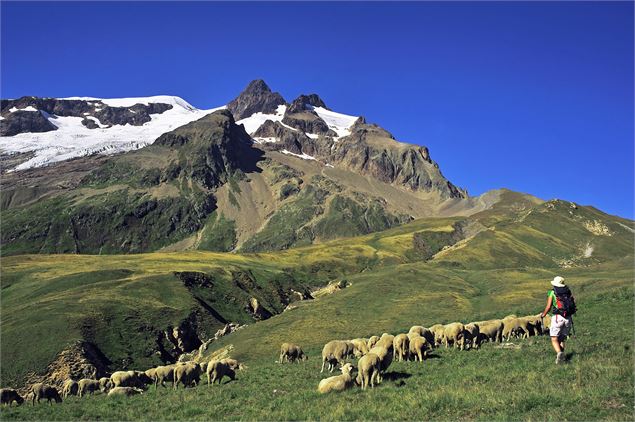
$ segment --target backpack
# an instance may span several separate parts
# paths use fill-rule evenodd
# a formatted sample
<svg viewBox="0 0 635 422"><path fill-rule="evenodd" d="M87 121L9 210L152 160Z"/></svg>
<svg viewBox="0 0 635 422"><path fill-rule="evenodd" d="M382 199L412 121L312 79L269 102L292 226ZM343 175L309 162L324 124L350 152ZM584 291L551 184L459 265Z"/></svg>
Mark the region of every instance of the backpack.
<svg viewBox="0 0 635 422"><path fill-rule="evenodd" d="M574 315L576 311L576 306L574 298L569 288L567 287L554 287L554 292L556 297L556 301L553 305L555 309L553 311L554 315L560 315L564 317L568 317Z"/></svg>

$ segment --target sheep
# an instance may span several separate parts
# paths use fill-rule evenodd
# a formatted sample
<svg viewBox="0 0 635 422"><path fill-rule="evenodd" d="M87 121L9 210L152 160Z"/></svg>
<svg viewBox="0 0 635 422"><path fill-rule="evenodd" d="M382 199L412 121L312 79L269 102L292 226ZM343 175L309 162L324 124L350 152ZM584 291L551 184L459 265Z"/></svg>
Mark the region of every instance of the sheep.
<svg viewBox="0 0 635 422"><path fill-rule="evenodd" d="M457 346L460 350L464 350L464 343L465 339L464 332L464 324L456 322L448 324L444 327L443 336L443 341L446 348L449 347L449 344L452 343L456 349Z"/></svg>
<svg viewBox="0 0 635 422"><path fill-rule="evenodd" d="M355 367L351 364L347 363L341 366L342 375L334 376L321 380L318 386L318 391L323 394L333 391L342 391L349 388L353 385L353 379L351 373Z"/></svg>
<svg viewBox="0 0 635 422"><path fill-rule="evenodd" d="M130 370L132 371L117 371L112 374L110 378L112 382L112 387L130 387L145 388L145 385L151 383L152 379L147 376L144 372Z"/></svg>
<svg viewBox="0 0 635 422"><path fill-rule="evenodd" d="M383 333L379 341L374 345L377 346L382 346L388 349L392 349L393 346L394 336L388 333Z"/></svg>
<svg viewBox="0 0 635 422"><path fill-rule="evenodd" d="M78 393L79 386L76 380L68 379L64 382L62 390L62 395L65 399L66 398L70 395L77 395Z"/></svg>
<svg viewBox="0 0 635 422"><path fill-rule="evenodd" d="M11 406L11 404L15 401L18 406L24 403L24 399L20 395L15 389L7 388L2 388L0 391L0 404L5 405Z"/></svg>
<svg viewBox="0 0 635 422"><path fill-rule="evenodd" d="M393 338L393 359L398 361L402 361L408 357L409 347L409 340L407 334L399 334Z"/></svg>
<svg viewBox="0 0 635 422"><path fill-rule="evenodd" d="M430 347L428 340L416 333L412 333L408 335L409 341L409 355L414 358L415 361L419 360L421 363L426 355L427 357L427 351Z"/></svg>
<svg viewBox="0 0 635 422"><path fill-rule="evenodd" d="M100 389L102 392L107 393L113 386L112 382L109 377L102 377L99 379Z"/></svg>
<svg viewBox="0 0 635 422"><path fill-rule="evenodd" d="M185 388L189 386L197 385L200 380L200 376L202 373L200 365L197 363L187 363L185 364L181 364L176 366L174 370L174 389L178 389L177 388L179 384L183 384Z"/></svg>
<svg viewBox="0 0 635 422"><path fill-rule="evenodd" d="M53 400L57 403L61 403L62 399L59 394L58 390L54 387L50 385L42 383L36 383L31 386L30 390L32 394L32 405L34 406L36 401L39 403L41 399L47 399L48 403L52 405L51 400Z"/></svg>
<svg viewBox="0 0 635 422"><path fill-rule="evenodd" d="M369 348L368 347L368 340L366 339L361 338L357 338L349 341L354 345L354 350L353 352L355 356L355 357L359 358L368 353Z"/></svg>
<svg viewBox="0 0 635 422"><path fill-rule="evenodd" d="M305 361L309 358L303 351L301 347L292 343L283 343L281 346L279 361L279 363L288 362L298 362L301 360Z"/></svg>
<svg viewBox="0 0 635 422"><path fill-rule="evenodd" d="M354 354L354 345L350 341L334 340L329 342L323 347L322 354L322 367L320 372L323 372L326 363L328 362L328 369L331 373L337 364L343 364L344 360Z"/></svg>
<svg viewBox="0 0 635 422"><path fill-rule="evenodd" d="M97 391L100 391L100 383L98 380L88 379L82 379L78 381L78 395L81 399L86 393L92 394Z"/></svg>
<svg viewBox="0 0 635 422"><path fill-rule="evenodd" d="M525 338L529 337L529 325L527 321L520 318L510 318L506 317L503 321L504 327L502 335L504 339L509 340L513 337L519 337Z"/></svg>
<svg viewBox="0 0 635 422"><path fill-rule="evenodd" d="M433 334L434 338L434 342L435 346L437 345L441 345L443 342L443 333L445 329L445 326L441 324L436 324L432 326L427 329Z"/></svg>
<svg viewBox="0 0 635 422"><path fill-rule="evenodd" d="M370 350L368 354L373 354L377 355L380 359L380 369L379 382L381 382L381 377L386 371L392 362L393 356L390 349L383 346L376 346Z"/></svg>
<svg viewBox="0 0 635 422"><path fill-rule="evenodd" d="M154 375L154 380L155 388L157 388L160 383L165 389L165 381L174 383L174 368L177 366L174 364L155 368Z"/></svg>
<svg viewBox="0 0 635 422"><path fill-rule="evenodd" d="M208 385L212 384L218 380L219 386L222 382L222 378L226 376L230 378L230 380L235 380L235 371L230 365L230 364L222 360L220 361L211 361L207 368L207 373Z"/></svg>
<svg viewBox="0 0 635 422"><path fill-rule="evenodd" d="M373 348L380 339L380 337L378 336L371 336L368 341L367 344L367 346L369 350Z"/></svg>
<svg viewBox="0 0 635 422"><path fill-rule="evenodd" d="M144 372L146 376L153 380L155 379L156 367L152 368L151 368L145 371Z"/></svg>
<svg viewBox="0 0 635 422"><path fill-rule="evenodd" d="M430 347L434 346L435 341L435 337L433 332L429 330L429 329L422 326L414 326L412 327L411 327L408 333L409 334L417 333L418 334L426 340Z"/></svg>
<svg viewBox="0 0 635 422"><path fill-rule="evenodd" d="M121 397L119 396L127 397L139 394L143 394L143 390L139 388L133 387L114 387L113 389L108 392L108 397Z"/></svg>
<svg viewBox="0 0 635 422"><path fill-rule="evenodd" d="M240 363L235 359L229 358L225 358L220 360L220 362L227 364L232 370L240 370L244 369L244 365Z"/></svg>
<svg viewBox="0 0 635 422"><path fill-rule="evenodd" d="M494 342L502 342L502 336L504 325L501 320L490 320L486 321L481 321L473 323L479 326L479 344L482 340L486 340Z"/></svg>
<svg viewBox="0 0 635 422"><path fill-rule="evenodd" d="M533 315L522 317L523 320L527 321L530 331L530 335L543 335L543 322L540 314L537 315Z"/></svg>
<svg viewBox="0 0 635 422"><path fill-rule="evenodd" d="M480 345L480 339L479 341L480 333L480 328L476 323L471 323L464 326L465 332L464 330L465 342L470 342L470 348L478 349Z"/></svg>
<svg viewBox="0 0 635 422"><path fill-rule="evenodd" d="M370 384L371 388L374 388L375 384L379 383L381 367L381 359L375 353L367 353L358 360L358 374L356 380L363 390Z"/></svg>

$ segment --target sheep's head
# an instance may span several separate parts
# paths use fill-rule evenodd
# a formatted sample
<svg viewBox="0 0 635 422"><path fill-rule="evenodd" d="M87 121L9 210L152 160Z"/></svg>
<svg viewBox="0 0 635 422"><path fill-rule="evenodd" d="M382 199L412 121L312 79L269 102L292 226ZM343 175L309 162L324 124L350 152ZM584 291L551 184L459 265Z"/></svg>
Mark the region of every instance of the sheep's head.
<svg viewBox="0 0 635 422"><path fill-rule="evenodd" d="M354 370L354 366L350 363L345 363L347 364L342 365L341 369L340 367L342 373L345 374L349 374Z"/></svg>
<svg viewBox="0 0 635 422"><path fill-rule="evenodd" d="M307 355L303 352L301 352L300 359L304 361L307 361L309 359L308 355Z"/></svg>

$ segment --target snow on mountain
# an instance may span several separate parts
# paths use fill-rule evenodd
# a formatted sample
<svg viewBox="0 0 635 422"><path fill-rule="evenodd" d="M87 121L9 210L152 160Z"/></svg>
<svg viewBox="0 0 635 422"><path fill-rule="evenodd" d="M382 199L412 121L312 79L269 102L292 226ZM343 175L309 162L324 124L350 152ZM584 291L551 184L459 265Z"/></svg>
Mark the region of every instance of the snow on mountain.
<svg viewBox="0 0 635 422"><path fill-rule="evenodd" d="M281 122L284 116L286 109L286 105L281 105L277 107L275 114L265 114L261 112L257 112L246 118L237 121L236 123L244 125L246 132L251 135L263 124L268 120L276 121Z"/></svg>
<svg viewBox="0 0 635 422"><path fill-rule="evenodd" d="M322 107L318 107L308 106L334 131L337 133L338 137L343 137L351 134L350 128L359 117L334 112Z"/></svg>
<svg viewBox="0 0 635 422"><path fill-rule="evenodd" d="M89 129L82 124L83 117L66 117L43 114L58 130L39 133L22 133L12 136L0 137L0 152L5 153L35 153L32 158L17 166L14 170L21 170L97 153L104 154L112 154L141 148L154 142L160 135L204 116L226 106L205 110L199 110L177 96L155 96L137 98L103 99L88 97L79 97L63 98L87 101L99 101L112 107L130 107L136 104L162 103L171 104L172 108L162 113L151 114L151 120L139 126L121 125L104 126L95 116L84 116L98 124L99 128Z"/></svg>

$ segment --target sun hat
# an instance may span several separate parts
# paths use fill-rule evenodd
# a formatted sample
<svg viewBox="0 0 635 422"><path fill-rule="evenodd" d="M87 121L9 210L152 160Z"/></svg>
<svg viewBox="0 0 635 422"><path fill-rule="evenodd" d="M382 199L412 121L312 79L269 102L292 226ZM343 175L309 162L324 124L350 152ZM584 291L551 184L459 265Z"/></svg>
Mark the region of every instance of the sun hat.
<svg viewBox="0 0 635 422"><path fill-rule="evenodd" d="M551 282L551 286L552 285L555 287L565 287L564 278L560 276L556 276Z"/></svg>

